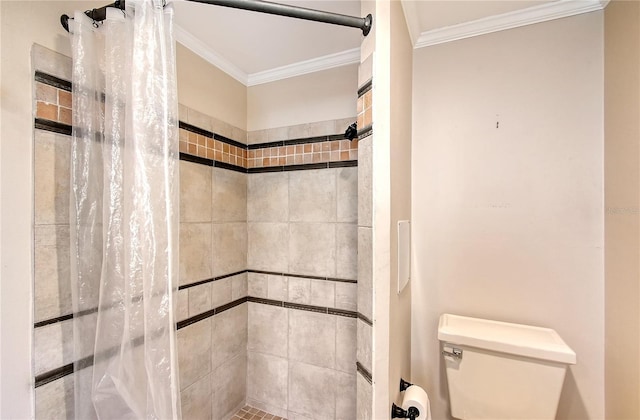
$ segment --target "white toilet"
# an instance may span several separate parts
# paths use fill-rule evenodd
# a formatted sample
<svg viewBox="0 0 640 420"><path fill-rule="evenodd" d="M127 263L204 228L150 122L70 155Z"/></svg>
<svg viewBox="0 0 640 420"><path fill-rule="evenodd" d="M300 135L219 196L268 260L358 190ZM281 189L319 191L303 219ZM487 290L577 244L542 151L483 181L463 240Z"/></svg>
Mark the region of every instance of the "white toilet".
<svg viewBox="0 0 640 420"><path fill-rule="evenodd" d="M560 337L557 332L551 329L452 315L442 314L439 321L438 338L442 343L442 352L445 361L452 417L460 419L555 419L557 409L567 367L576 363L576 354Z"/></svg>

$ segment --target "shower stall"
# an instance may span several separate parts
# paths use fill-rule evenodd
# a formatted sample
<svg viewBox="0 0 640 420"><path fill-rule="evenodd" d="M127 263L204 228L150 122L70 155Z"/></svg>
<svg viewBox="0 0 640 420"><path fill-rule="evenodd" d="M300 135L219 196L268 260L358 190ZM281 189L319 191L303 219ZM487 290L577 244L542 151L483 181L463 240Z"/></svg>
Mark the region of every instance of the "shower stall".
<svg viewBox="0 0 640 420"><path fill-rule="evenodd" d="M372 83L360 87L356 112L356 85L353 89L354 111L350 117L249 131L176 102L176 111L155 112L152 102L142 106L149 118L165 117L164 124L152 124L140 113L119 120L107 114L126 116L129 101L98 78L95 85L87 82L77 63L96 58L99 47L83 45L72 67L69 58L42 49L35 64L36 225L35 230L35 384L37 418L139 417L144 416L226 419L245 412L290 418L355 419L361 378L371 384L371 350L365 347L372 316L360 312L359 306L372 292L361 290L359 268L359 192L358 141L348 129L358 117L360 136L371 136L371 108L363 105ZM112 7L104 12L106 23L95 30L96 10L61 19L75 37L85 26L90 33L125 24L126 15ZM106 181L120 178L133 184L145 195L129 197ZM164 143L147 143L128 129L143 121L155 139L167 139ZM171 49L158 48L159 61L170 59L163 77L149 77L149 81L171 81ZM95 109L101 117L82 128L78 111ZM122 153L129 138L140 141L151 149ZM371 16L348 22L369 33ZM87 196L86 173L97 173L90 182L100 187ZM146 170L152 165L160 170L153 179L148 172L137 175L135 169ZM150 247L159 237L158 220L166 241ZM128 85L115 85L125 95L136 81ZM141 210L128 217L123 212L139 205ZM124 59L113 70L123 75ZM134 30L118 30L122 40ZM146 155L150 160L137 164L135 158ZM136 4L135 17L142 17L142 7ZM150 221L157 228L144 236ZM77 218L88 215L95 218L91 223ZM160 202L152 201L150 194L160 194ZM175 101L170 91L164 102ZM152 252L139 256L134 249ZM122 246L124 254L110 253ZM70 77L79 71L85 79ZM46 113L55 104L57 113ZM139 283L140 275L151 276Z"/></svg>

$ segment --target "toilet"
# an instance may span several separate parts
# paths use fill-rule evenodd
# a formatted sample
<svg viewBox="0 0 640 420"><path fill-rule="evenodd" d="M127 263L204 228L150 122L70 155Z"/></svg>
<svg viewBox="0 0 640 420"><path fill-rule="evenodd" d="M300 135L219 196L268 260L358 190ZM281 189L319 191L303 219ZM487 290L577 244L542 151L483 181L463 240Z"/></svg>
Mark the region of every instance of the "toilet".
<svg viewBox="0 0 640 420"><path fill-rule="evenodd" d="M576 363L576 354L553 329L543 328L447 314L442 314L439 321L438 335L446 368L451 414L456 419L555 419L567 367Z"/></svg>

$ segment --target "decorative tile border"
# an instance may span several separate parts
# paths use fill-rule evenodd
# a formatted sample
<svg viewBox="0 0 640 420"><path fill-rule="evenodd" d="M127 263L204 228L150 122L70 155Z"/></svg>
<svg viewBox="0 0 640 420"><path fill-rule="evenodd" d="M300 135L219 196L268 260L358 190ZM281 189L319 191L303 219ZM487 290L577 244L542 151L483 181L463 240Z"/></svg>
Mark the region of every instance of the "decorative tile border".
<svg viewBox="0 0 640 420"><path fill-rule="evenodd" d="M357 125L360 129L358 135L359 138L367 137L359 135L372 126L372 80L370 80L358 89L357 112Z"/></svg>
<svg viewBox="0 0 640 420"><path fill-rule="evenodd" d="M328 277L306 275L278 272L272 272L268 271L247 269L210 278L178 286L178 291L187 289L247 273L251 273L273 275L287 277L308 279L357 284L357 280ZM69 320L75 317L87 315L96 312L97 308L84 310L75 314L67 314L44 320L34 323L34 328L40 328L49 325ZM372 324L366 317L356 312L333 308L325 308L333 314L354 317L358 317L370 325ZM215 308L204 313L210 313L210 316L221 311L220 309L230 304L226 304L219 307L216 313ZM203 314L199 314L194 317L198 317ZM297 304L291 303L291 305L299 305ZM188 319L178 323L187 321ZM256 299L263 299L261 298L253 298Z"/></svg>
<svg viewBox="0 0 640 420"><path fill-rule="evenodd" d="M244 141L235 140L183 121L179 121L179 151L183 160L240 171L255 173L260 172L325 168L335 167L327 165L315 168L311 168L303 165L326 163L352 162L347 166L357 166L357 142L346 139L343 134L310 137L247 145ZM35 87L36 128L63 134L71 135L72 113L72 86L70 82L37 70L34 77ZM207 160L191 160L185 156L191 156ZM226 167L217 163L231 165Z"/></svg>
<svg viewBox="0 0 640 420"><path fill-rule="evenodd" d="M281 307L291 309L307 311L351 318L357 318L358 314L353 311L344 310L333 308L301 304L249 296L246 296L176 323L176 329L179 330L195 323L209 318L240 305L249 302ZM74 364L72 363L40 374L35 377L35 386L36 388L71 374L74 373ZM81 360L80 363L83 367L91 365L94 357L90 356ZM141 344L141 340L137 340L137 344Z"/></svg>

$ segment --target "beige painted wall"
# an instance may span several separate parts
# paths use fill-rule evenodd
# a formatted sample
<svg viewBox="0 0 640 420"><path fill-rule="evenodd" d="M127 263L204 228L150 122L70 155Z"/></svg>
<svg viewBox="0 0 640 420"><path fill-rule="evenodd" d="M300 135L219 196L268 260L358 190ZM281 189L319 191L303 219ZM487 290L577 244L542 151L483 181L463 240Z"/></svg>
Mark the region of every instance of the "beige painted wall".
<svg viewBox="0 0 640 420"><path fill-rule="evenodd" d="M603 12L592 13L416 50L414 60L412 174L413 259L412 274L412 380L427 386L435 419L448 417L448 397L437 335L438 316L444 312L555 328L577 354L578 363L568 371L557 417L564 419L602 419L604 415L604 352L603 169Z"/></svg>
<svg viewBox="0 0 640 420"><path fill-rule="evenodd" d="M176 56L177 62L178 98L179 102L206 115L211 116L245 130L247 126L247 88L241 83L180 44L177 44Z"/></svg>
<svg viewBox="0 0 640 420"><path fill-rule="evenodd" d="M398 295L398 247L397 224L398 220L411 220L411 175L412 83L413 48L400 1L391 1L390 18L390 74L391 86L389 103L391 128L390 151L389 157L391 182L390 211L390 230L391 248L389 312L389 393L387 406L390 407L392 402L402 404L402 397L398 388L401 377L410 381L411 374L411 283Z"/></svg>
<svg viewBox="0 0 640 420"><path fill-rule="evenodd" d="M356 113L358 66L354 64L264 84L247 87L247 131L289 126L306 123L355 117Z"/></svg>
<svg viewBox="0 0 640 420"><path fill-rule="evenodd" d="M605 380L606 419L640 419L640 183L640 74L640 3L636 1L624 1L614 0L605 8L605 80L605 167L604 171L605 189L605 329L606 333Z"/></svg>

